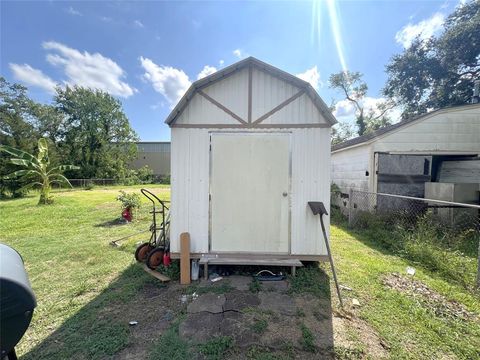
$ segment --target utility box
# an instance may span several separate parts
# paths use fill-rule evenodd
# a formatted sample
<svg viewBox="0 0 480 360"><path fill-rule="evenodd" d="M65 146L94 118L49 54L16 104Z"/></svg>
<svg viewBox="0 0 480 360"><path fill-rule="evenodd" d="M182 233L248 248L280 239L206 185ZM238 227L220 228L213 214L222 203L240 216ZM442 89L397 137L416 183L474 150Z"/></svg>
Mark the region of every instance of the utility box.
<svg viewBox="0 0 480 360"><path fill-rule="evenodd" d="M480 197L479 192L479 184L465 183L445 183L427 182L425 185L425 198L429 199L446 201L469 204L479 205L479 201ZM472 218L478 215L478 210L469 208L450 207L447 205L440 205L436 203L432 203L428 205L438 205L438 208L434 208L433 213L439 217L449 225L455 225L467 218Z"/></svg>

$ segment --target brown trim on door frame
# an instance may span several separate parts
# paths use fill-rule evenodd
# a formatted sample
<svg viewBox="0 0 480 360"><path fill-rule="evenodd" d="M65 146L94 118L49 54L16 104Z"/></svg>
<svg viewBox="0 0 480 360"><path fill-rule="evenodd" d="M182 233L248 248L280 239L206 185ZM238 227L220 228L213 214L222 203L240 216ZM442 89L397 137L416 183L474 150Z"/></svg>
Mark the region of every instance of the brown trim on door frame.
<svg viewBox="0 0 480 360"><path fill-rule="evenodd" d="M280 110L304 94L305 92L304 90L300 90L294 95L287 99L271 110L263 115L253 122L253 124L258 124L262 122L264 120Z"/></svg>
<svg viewBox="0 0 480 360"><path fill-rule="evenodd" d="M214 105L216 106L234 118L242 124L246 124L248 123L239 116L223 105L217 101L201 90L198 90L198 93Z"/></svg>

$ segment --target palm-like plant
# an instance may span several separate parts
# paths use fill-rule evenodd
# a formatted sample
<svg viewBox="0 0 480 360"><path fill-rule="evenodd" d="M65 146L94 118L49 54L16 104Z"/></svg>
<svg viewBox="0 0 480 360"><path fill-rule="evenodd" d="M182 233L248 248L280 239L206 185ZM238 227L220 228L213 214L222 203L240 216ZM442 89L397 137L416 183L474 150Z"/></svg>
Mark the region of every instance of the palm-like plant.
<svg viewBox="0 0 480 360"><path fill-rule="evenodd" d="M45 138L41 138L38 142L38 153L36 157L30 153L5 145L0 145L0 150L14 156L9 160L12 164L24 167L24 169L15 171L7 175L4 179L20 179L29 183L20 189L21 192L36 187L40 187L40 195L39 204L49 204L54 201L50 195L52 184L66 185L72 187L71 183L61 172L68 170L80 169L73 165L62 165L51 168L48 153L48 144Z"/></svg>

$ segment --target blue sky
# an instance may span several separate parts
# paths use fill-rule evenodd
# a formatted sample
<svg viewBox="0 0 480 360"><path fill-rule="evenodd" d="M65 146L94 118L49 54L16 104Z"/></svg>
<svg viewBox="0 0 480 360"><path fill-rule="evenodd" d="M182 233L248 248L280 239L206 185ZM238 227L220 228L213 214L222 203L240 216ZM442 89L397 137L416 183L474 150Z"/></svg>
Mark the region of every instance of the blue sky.
<svg viewBox="0 0 480 360"><path fill-rule="evenodd" d="M362 72L370 90L365 105L373 108L382 100L380 92L386 80L384 69L391 56L402 51L416 35L426 36L439 34L446 16L458 5L457 1L344 1L327 0L314 2L279 2L265 1L235 2L231 1L187 2L115 2L101 1L79 2L1 1L1 75L12 81L19 82L29 87L29 94L35 100L48 103L52 101L52 90L55 85L75 84L103 89L121 100L132 125L142 140L157 141L170 140L169 128L163 123L170 110L192 81L250 55L310 81L327 104L342 99L341 94L329 89L327 81L330 74L345 69ZM347 102L340 102L335 113L340 120L350 120L354 111Z"/></svg>

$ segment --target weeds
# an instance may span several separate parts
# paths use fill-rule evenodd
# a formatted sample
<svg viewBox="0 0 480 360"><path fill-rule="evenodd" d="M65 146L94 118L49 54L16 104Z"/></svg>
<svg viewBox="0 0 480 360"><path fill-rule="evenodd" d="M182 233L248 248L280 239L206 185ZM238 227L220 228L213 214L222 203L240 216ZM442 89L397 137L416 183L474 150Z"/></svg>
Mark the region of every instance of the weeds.
<svg viewBox="0 0 480 360"><path fill-rule="evenodd" d="M315 352L316 350L316 346L315 346L313 333L311 331L306 325L302 323L300 327L302 334L301 342L302 348L306 351L311 352Z"/></svg>
<svg viewBox="0 0 480 360"><path fill-rule="evenodd" d="M191 351L189 347L187 342L180 338L178 331L179 325L182 319L180 318L175 321L175 322L161 337L159 341L155 345L150 353L149 358L153 360L160 359L180 360L187 359L192 357Z"/></svg>
<svg viewBox="0 0 480 360"><path fill-rule="evenodd" d="M308 266L298 269L296 276L289 276L290 287L289 292L291 294L296 294L309 293L319 297L330 297L330 293L329 280L326 274L319 267L317 263L312 266Z"/></svg>
<svg viewBox="0 0 480 360"><path fill-rule="evenodd" d="M221 337L217 337L205 343L198 346L201 353L206 356L207 359L216 360L222 359L225 352L230 349L233 344L233 339L228 336L223 336ZM167 358L169 357L164 357Z"/></svg>
<svg viewBox="0 0 480 360"><path fill-rule="evenodd" d="M249 290L253 293L259 293L257 292L261 291L262 287L261 283L259 282L257 278L253 278L252 282L249 285Z"/></svg>
<svg viewBox="0 0 480 360"><path fill-rule="evenodd" d="M265 332L268 326L268 322L264 319L258 319L260 320L255 320L255 321L252 326L252 331L258 334L261 334Z"/></svg>

